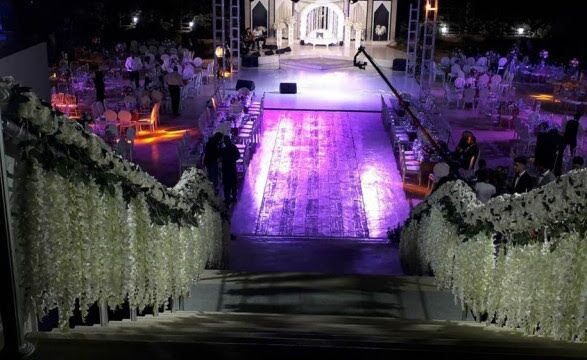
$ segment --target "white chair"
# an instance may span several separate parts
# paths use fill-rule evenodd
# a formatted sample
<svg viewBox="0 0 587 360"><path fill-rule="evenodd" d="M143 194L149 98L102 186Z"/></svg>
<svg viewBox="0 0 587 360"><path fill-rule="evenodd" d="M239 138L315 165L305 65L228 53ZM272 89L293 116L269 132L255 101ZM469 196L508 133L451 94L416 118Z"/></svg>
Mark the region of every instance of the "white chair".
<svg viewBox="0 0 587 360"><path fill-rule="evenodd" d="M153 106L150 116L146 118L142 118L137 121L137 125L140 131L144 126L148 126L151 132L155 132L155 131L157 127L159 117L160 103L155 103Z"/></svg>
<svg viewBox="0 0 587 360"><path fill-rule="evenodd" d="M119 126L120 132L123 133L128 129L131 128L135 128L136 124L132 122L132 115L129 111L125 110L121 110L118 114Z"/></svg>
<svg viewBox="0 0 587 360"><path fill-rule="evenodd" d="M116 123L118 119L118 116L116 112L112 110L109 109L104 112L104 117L107 122Z"/></svg>

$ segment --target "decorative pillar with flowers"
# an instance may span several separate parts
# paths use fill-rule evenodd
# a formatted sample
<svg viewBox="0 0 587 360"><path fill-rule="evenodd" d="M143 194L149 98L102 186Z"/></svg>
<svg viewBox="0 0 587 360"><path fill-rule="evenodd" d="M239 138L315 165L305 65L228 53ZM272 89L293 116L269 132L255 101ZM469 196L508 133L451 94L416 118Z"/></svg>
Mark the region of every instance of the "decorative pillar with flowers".
<svg viewBox="0 0 587 360"><path fill-rule="evenodd" d="M292 16L289 21L288 26L288 44L290 47L294 45L295 41L295 26L296 22L295 17Z"/></svg>
<svg viewBox="0 0 587 360"><path fill-rule="evenodd" d="M358 49L361 45L362 36L363 28L363 24L361 23L354 23L353 28L354 26L355 32L355 48Z"/></svg>
<svg viewBox="0 0 587 360"><path fill-rule="evenodd" d="M344 48L346 49L350 48L351 44L351 35L353 24L350 18L345 19L344 38Z"/></svg>
<svg viewBox="0 0 587 360"><path fill-rule="evenodd" d="M282 48L283 40L283 31L286 27L286 24L282 22L275 24L276 36L276 44L278 48Z"/></svg>

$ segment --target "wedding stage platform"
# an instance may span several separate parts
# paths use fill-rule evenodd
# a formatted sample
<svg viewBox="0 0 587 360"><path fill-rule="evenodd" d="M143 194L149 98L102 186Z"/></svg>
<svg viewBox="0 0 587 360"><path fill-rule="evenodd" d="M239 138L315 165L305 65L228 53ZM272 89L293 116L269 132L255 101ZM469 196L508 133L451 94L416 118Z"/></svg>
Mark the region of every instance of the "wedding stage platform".
<svg viewBox="0 0 587 360"><path fill-rule="evenodd" d="M284 65L289 66L295 66L296 62L300 62L300 66L304 66L305 59L327 59L328 63L334 60L341 61L345 61L352 66L352 61L356 53L355 45L353 41L348 49L341 45L327 46L314 46L311 44L302 45L298 43L289 46L292 51L284 54L264 55L263 52L259 58L259 68L266 69L277 69ZM364 42L363 45L380 67L387 68L391 68L395 58L407 59L405 51L399 50L382 42ZM267 40L267 44L276 44L275 38ZM287 45L287 40L283 40L282 46L284 49Z"/></svg>

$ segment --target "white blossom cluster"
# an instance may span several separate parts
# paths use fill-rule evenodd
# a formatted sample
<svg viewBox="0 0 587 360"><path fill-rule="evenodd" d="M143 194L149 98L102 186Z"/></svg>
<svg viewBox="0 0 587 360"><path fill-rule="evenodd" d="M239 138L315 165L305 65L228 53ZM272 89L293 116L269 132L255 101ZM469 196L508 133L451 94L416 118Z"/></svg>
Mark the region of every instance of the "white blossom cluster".
<svg viewBox="0 0 587 360"><path fill-rule="evenodd" d="M536 335L571 341L587 342L587 242L584 234L576 230L585 220L584 207L587 196L587 170L581 170L567 174L551 184L522 195L507 195L493 199L485 205L476 200L474 192L464 183L459 181L446 184L430 196L412 212L411 218L402 231L400 246L402 265L407 273L421 274L432 270L440 287L450 289L462 305L468 307L475 315L487 314L487 322L517 330L528 335ZM510 243L494 246L495 233L510 235L539 230L545 232L537 235L541 239L525 244ZM449 221L446 205L442 200L447 200L463 224L472 226L481 222L491 225L475 235L459 234L457 224ZM567 230L549 234L547 227L565 223Z"/></svg>
<svg viewBox="0 0 587 360"><path fill-rule="evenodd" d="M95 182L75 183L54 172L44 170L35 160L30 163L20 163L28 169L20 169L15 198L16 228L25 291L38 318L53 308L59 308L61 326L66 327L75 305L75 300L79 299L83 311L96 302L104 302L112 307L122 304L127 297L131 307L143 308L148 305L164 305L168 299L186 295L192 281L196 280L208 262L220 258L223 240L223 223L220 214L207 205L203 214L199 216L199 226L180 226L174 223L156 225L152 223L144 195L133 198L128 205L123 198L121 186L116 184L114 194L103 192Z"/></svg>
<svg viewBox="0 0 587 360"><path fill-rule="evenodd" d="M58 307L61 327L65 328L78 298L83 315L94 302L105 303L112 307L122 304L126 299L132 307L143 308L148 305L163 305L170 298L177 298L188 293L191 282L197 279L207 264L220 262L229 236L228 223L222 217L220 210L222 206L202 172L194 169L183 174L180 184L169 190L134 164L118 156L98 137L84 131L80 125L63 116L58 116L33 93L19 91L13 77L0 78L0 109L14 117L13 121L22 128L34 127L38 137L53 136L60 143L78 148L103 171L116 176L120 180L113 184L114 192L103 191L90 175L90 181L73 181L52 170L45 170L35 158L18 161L13 198L14 218L22 283L30 309L40 318L50 310ZM196 226L167 219L165 224L155 224L150 214L147 198L192 217ZM139 194L128 201L123 198L122 183L140 188ZM17 101L12 101L14 96L21 96Z"/></svg>

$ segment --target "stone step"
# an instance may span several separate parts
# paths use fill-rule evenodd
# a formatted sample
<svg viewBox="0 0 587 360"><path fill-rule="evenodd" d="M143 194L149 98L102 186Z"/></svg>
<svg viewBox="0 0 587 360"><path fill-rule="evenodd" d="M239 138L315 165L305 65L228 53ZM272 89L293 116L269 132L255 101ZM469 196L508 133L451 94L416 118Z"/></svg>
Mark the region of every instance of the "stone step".
<svg viewBox="0 0 587 360"><path fill-rule="evenodd" d="M379 359L393 354L412 355L433 351L449 354L454 358L498 358L502 359L541 358L582 358L587 352L587 344L573 344L532 337L523 337L513 332L498 328L491 328L472 322L426 321L371 317L226 313L178 312L149 318L141 318L136 322L118 322L107 327L80 327L68 332L34 333L29 335L30 340L35 342L43 359L88 358L121 358L126 355L151 358L156 355L165 358L187 354L198 355L212 355L216 357L249 358L246 354L252 351L259 358L298 358L309 353L315 354L334 355L338 358L350 358L374 356Z"/></svg>
<svg viewBox="0 0 587 360"><path fill-rule="evenodd" d="M191 296L184 301L184 311L302 314L327 315L370 316L426 320L466 320L470 318L460 305L455 304L454 297L451 293L437 289L431 277L390 276L338 275L307 273L241 273L226 271L206 271L191 289Z"/></svg>

